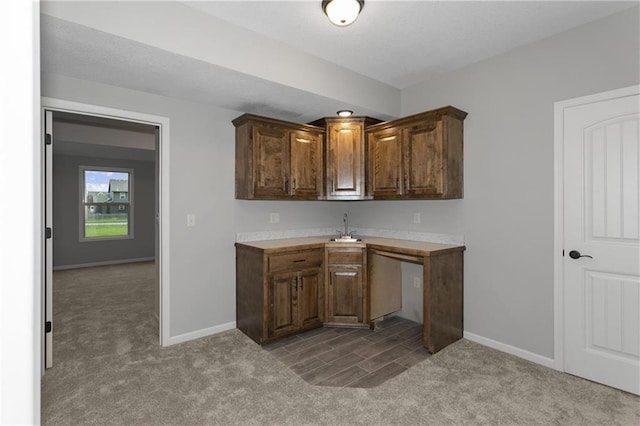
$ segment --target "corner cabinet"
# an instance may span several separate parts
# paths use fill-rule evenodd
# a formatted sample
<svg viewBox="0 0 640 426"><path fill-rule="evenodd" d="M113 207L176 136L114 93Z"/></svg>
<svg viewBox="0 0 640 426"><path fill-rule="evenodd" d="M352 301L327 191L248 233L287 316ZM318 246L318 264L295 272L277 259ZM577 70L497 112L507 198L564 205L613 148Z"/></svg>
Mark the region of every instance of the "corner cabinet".
<svg viewBox="0 0 640 426"><path fill-rule="evenodd" d="M350 117L348 118L325 118L311 123L312 125L325 127L325 149L324 156L325 164L324 168L325 174L325 200L362 200L371 198L367 192L366 179L366 146L365 131L367 126L381 122L369 117Z"/></svg>
<svg viewBox="0 0 640 426"><path fill-rule="evenodd" d="M235 193L237 199L302 200L316 200L322 197L322 155L323 129L249 114L245 114L232 121L236 129L236 167L236 184Z"/></svg>
<svg viewBox="0 0 640 426"><path fill-rule="evenodd" d="M267 252L236 242L236 313L237 327L257 343L261 344L271 340L298 332L322 326L324 315L324 300L323 247L302 249L295 247L273 253Z"/></svg>
<svg viewBox="0 0 640 426"><path fill-rule="evenodd" d="M325 254L326 274L327 278L326 289L326 314L325 325L332 326L356 326L369 327L368 322L367 307L366 282L365 247L326 247Z"/></svg>
<svg viewBox="0 0 640 426"><path fill-rule="evenodd" d="M367 179L370 193L374 199L450 199L463 197L463 122L467 113L452 107L447 107L419 114L400 119L367 127L368 151L368 174Z"/></svg>

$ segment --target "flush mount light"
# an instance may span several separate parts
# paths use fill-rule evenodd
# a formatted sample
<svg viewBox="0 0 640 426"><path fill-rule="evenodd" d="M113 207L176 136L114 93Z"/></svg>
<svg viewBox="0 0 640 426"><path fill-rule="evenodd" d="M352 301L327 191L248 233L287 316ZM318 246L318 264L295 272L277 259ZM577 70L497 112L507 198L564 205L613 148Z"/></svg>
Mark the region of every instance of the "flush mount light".
<svg viewBox="0 0 640 426"><path fill-rule="evenodd" d="M348 117L352 115L353 113L353 111L349 110L339 110L341 111L337 111L337 115L341 117Z"/></svg>
<svg viewBox="0 0 640 426"><path fill-rule="evenodd" d="M364 0L322 0L322 9L332 23L337 26L347 26L353 23L357 18L364 6Z"/></svg>

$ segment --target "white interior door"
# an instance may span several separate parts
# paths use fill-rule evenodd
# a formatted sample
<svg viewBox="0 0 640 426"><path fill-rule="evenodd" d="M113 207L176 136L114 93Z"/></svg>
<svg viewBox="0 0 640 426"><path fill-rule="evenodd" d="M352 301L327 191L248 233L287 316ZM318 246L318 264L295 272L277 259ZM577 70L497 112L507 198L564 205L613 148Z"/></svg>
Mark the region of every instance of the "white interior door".
<svg viewBox="0 0 640 426"><path fill-rule="evenodd" d="M45 334L44 338L45 358L45 368L51 368L53 364L53 274L53 112L47 109L45 112L45 229L45 301L44 305L45 309Z"/></svg>
<svg viewBox="0 0 640 426"><path fill-rule="evenodd" d="M593 100L564 108L563 158L564 208L563 306L564 368L566 372L640 395L640 277L639 226L640 220L639 197L639 99L636 87L635 93L622 95L618 93L607 99Z"/></svg>

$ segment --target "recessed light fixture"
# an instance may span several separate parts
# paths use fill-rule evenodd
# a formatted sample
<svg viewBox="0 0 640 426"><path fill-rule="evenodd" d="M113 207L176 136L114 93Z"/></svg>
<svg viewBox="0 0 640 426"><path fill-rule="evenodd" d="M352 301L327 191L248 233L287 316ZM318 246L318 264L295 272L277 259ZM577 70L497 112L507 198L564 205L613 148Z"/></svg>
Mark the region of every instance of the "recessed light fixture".
<svg viewBox="0 0 640 426"><path fill-rule="evenodd" d="M337 26L347 26L353 23L357 18L364 6L364 0L322 0L322 9L332 23Z"/></svg>
<svg viewBox="0 0 640 426"><path fill-rule="evenodd" d="M337 111L337 115L341 117L348 117L352 115L353 113L353 111L349 110L339 110L341 111Z"/></svg>

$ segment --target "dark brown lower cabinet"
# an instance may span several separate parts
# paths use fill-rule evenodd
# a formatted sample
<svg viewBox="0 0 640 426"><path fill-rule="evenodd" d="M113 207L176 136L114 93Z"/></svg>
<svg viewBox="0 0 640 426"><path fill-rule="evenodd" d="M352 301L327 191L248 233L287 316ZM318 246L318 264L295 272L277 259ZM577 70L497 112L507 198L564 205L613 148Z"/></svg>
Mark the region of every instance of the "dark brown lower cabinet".
<svg viewBox="0 0 640 426"><path fill-rule="evenodd" d="M365 261L364 248L356 247L347 247L343 248L326 248L327 273L326 294L326 312L325 325L364 326L368 327L368 319L366 313L365 275L366 269L363 262Z"/></svg>
<svg viewBox="0 0 640 426"><path fill-rule="evenodd" d="M376 239L367 243L346 246L341 243L315 243L279 247L263 242L262 247L246 243L236 243L236 320L238 328L257 343L261 344L302 331L322 326L347 327L371 327L376 320L399 310L402 302L400 262L410 262L423 266L423 346L433 354L461 338L463 334L463 254L465 247L428 243L419 243L394 240Z"/></svg>
<svg viewBox="0 0 640 426"><path fill-rule="evenodd" d="M319 267L314 269L288 273L272 274L269 279L269 321L268 338L274 338L294 333L300 330L322 326L322 302L324 298L322 288L322 271Z"/></svg>
<svg viewBox="0 0 640 426"><path fill-rule="evenodd" d="M329 275L327 315L327 323L342 324L358 324L364 322L363 313L363 290L362 267L334 266L329 266Z"/></svg>
<svg viewBox="0 0 640 426"><path fill-rule="evenodd" d="M301 331L322 326L324 313L324 280L323 263L324 253L323 248L300 249L294 247L274 253L270 253L242 244L236 244L236 317L237 327L256 342L260 344Z"/></svg>

